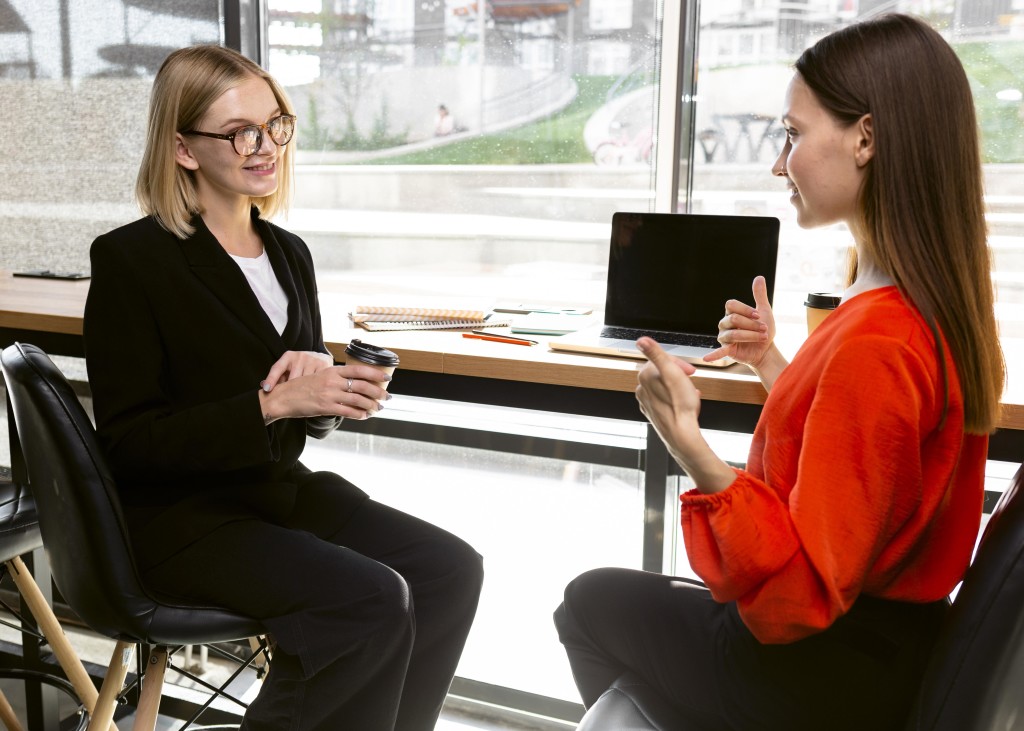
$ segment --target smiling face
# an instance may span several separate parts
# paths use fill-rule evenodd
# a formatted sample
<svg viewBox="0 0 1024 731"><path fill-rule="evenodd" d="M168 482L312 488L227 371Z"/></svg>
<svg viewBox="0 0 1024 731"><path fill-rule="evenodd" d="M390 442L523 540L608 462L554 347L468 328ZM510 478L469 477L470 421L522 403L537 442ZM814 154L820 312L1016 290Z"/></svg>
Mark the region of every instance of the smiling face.
<svg viewBox="0 0 1024 731"><path fill-rule="evenodd" d="M180 165L194 172L200 202L205 210L220 202L230 205L248 205L250 200L272 194L278 187L278 165L282 161L285 148L278 147L265 132L260 149L250 157L242 157L236 153L231 141L194 135L179 134L177 140L176 161ZM221 134L230 134L242 126L265 123L282 112L274 93L265 80L255 77L250 77L238 85L228 90L218 97L195 126L196 130Z"/></svg>
<svg viewBox="0 0 1024 731"><path fill-rule="evenodd" d="M866 165L874 153L871 116L865 115L852 125L844 126L825 109L798 73L787 88L782 120L787 132L786 143L772 170L773 174L787 178L792 204L796 207L798 224L805 229L844 221L853 229L856 225L858 210L858 197L866 172Z"/></svg>

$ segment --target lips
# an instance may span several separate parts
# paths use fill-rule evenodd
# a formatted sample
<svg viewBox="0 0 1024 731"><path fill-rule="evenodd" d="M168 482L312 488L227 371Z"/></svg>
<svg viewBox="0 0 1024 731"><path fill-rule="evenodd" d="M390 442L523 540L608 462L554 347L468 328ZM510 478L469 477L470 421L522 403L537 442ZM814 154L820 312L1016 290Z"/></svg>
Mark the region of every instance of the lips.
<svg viewBox="0 0 1024 731"><path fill-rule="evenodd" d="M272 171L275 167L276 163L271 162L257 165L249 166L243 168L248 171L255 172L263 172Z"/></svg>

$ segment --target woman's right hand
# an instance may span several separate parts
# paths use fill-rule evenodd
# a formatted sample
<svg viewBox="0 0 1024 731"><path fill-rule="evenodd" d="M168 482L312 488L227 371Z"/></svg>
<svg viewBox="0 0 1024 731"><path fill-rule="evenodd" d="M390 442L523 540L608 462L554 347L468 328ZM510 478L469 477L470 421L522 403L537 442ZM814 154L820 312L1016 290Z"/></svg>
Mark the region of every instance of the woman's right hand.
<svg viewBox="0 0 1024 731"><path fill-rule="evenodd" d="M266 425L280 418L302 418L320 416L340 416L348 418L364 419L383 408L380 402L389 398L389 393L377 383L391 379L379 369L365 364L352 364L341 366L330 366L311 374L280 382L269 392L260 389L259 396Z"/></svg>
<svg viewBox="0 0 1024 731"><path fill-rule="evenodd" d="M766 282L764 276L757 276L753 281L752 290L755 303L753 307L737 300L728 300L725 307L725 315L719 323L719 333L718 340L722 347L703 357L706 362L728 357L757 369L761 365L771 351L776 332L775 320L768 296Z"/></svg>

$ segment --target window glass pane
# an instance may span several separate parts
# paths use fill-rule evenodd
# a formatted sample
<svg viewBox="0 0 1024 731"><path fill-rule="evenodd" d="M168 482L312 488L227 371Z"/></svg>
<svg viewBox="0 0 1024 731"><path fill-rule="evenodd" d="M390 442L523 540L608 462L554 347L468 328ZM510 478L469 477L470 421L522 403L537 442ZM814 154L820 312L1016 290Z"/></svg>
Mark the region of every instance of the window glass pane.
<svg viewBox="0 0 1024 731"><path fill-rule="evenodd" d="M88 248L95 236L140 216L131 196L143 149L149 91L158 66L174 48L198 42L218 42L221 36L218 0L179 0L173 3L144 0L6 0L0 4L0 94L11 111L5 124L8 135L0 171L4 181L0 197L0 216L4 232L0 240L0 267L7 269L43 269L89 270Z"/></svg>
<svg viewBox="0 0 1024 731"><path fill-rule="evenodd" d="M804 322L803 301L807 291L838 291L842 286L851 236L843 225L805 231L798 228L783 180L771 177L770 168L784 141L780 120L784 92L792 73L791 65L802 50L835 28L880 11L895 10L919 15L943 32L961 58L973 88L981 132L988 219L997 288L997 311L1005 344L1011 349L1024 332L1024 177L1021 173L1024 151L1024 5L1016 0L981 0L881 2L877 0L803 0L794 3L777 0L701 3L693 212L774 215L783 220L775 308L780 322Z"/></svg>
<svg viewBox="0 0 1024 731"><path fill-rule="evenodd" d="M415 441L342 431L321 442L308 442L302 461L312 469L334 470L369 492L372 498L428 520L466 539L484 557L485 581L478 612L457 672L460 677L577 703L579 699L564 650L558 641L552 619L567 583L586 570L600 566L640 566L644 512L642 456L645 429L643 424L468 405L404 397L394 399L379 419L415 420L426 411L447 426L523 435L524 451L529 451L531 439L555 439L613 446L623 457L614 465L474 448L442 441ZM571 453L571 446L563 446L562 453Z"/></svg>
<svg viewBox="0 0 1024 731"><path fill-rule="evenodd" d="M299 114L296 201L286 226L303 236L314 252L322 289L385 299L404 296L487 305L509 300L580 306L602 306L611 213L652 208L652 166L657 87L655 61L657 0L503 0L486 3L483 15L474 0L326 0L300 3L270 0L270 69L287 87Z"/></svg>
<svg viewBox="0 0 1024 731"><path fill-rule="evenodd" d="M614 211L651 211L657 90L656 55L660 0L416 0L330 0L303 2L269 0L270 70L288 90L298 115L295 205L283 225L305 238L316 260L319 286L333 317L344 317L345 305L401 303L472 306L527 302L575 307L603 308L610 224ZM642 566L642 472L583 465L568 461L479 452L464 466L469 451L374 440L366 487L374 496L450 528L471 540L486 558L487 576L480 611L459 670L460 677L575 702L579 699L551 620L566 583L585 569L606 564ZM429 474L444 469L424 492L410 473ZM327 448L371 453L339 436ZM359 462L345 455L342 472L355 480ZM409 418L437 418L434 406ZM615 534L616 540L595 545L595 538ZM510 420L506 427L514 433L526 427Z"/></svg>

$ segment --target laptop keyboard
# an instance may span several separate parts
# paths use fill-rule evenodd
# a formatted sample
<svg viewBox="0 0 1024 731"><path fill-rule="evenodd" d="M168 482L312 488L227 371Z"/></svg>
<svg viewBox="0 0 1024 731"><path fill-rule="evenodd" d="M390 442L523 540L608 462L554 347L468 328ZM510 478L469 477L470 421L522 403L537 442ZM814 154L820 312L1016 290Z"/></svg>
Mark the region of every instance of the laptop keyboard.
<svg viewBox="0 0 1024 731"><path fill-rule="evenodd" d="M607 326L602 329L601 336L607 338L634 340L646 335L655 338L659 343L686 346L709 348L718 348L719 344L716 337L700 335L646 330L611 326Z"/></svg>

